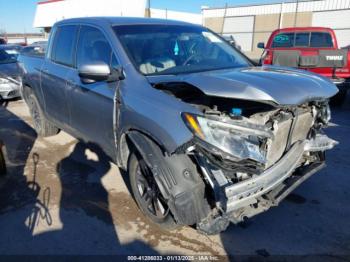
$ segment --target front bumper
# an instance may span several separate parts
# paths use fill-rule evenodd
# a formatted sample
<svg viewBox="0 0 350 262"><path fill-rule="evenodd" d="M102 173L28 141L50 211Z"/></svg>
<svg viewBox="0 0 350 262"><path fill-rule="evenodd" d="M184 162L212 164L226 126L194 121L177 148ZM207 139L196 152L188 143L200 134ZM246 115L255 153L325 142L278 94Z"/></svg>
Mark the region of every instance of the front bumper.
<svg viewBox="0 0 350 262"><path fill-rule="evenodd" d="M214 171L206 168L207 175L215 178L223 192L224 197L224 201L220 201L220 207L231 222L237 223L242 221L246 218L251 217L268 209L272 206L276 205L285 198L288 194L309 177L325 166L324 161L305 163L305 157L312 152L321 152L333 148L338 142L329 138L325 135L316 135L315 139L295 142L292 147L288 150L280 160L260 174L246 180L233 184L227 180L223 182L223 172ZM295 170L301 171L295 176Z"/></svg>

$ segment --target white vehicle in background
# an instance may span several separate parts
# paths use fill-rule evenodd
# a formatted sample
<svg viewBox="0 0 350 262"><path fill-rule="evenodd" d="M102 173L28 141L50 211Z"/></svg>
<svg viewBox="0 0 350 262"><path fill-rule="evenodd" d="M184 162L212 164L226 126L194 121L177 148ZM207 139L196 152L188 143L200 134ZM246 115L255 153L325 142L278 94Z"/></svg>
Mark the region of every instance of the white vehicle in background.
<svg viewBox="0 0 350 262"><path fill-rule="evenodd" d="M0 100L7 99L5 100L20 97L20 69L17 60L18 55L21 49L19 46L13 45L1 45L0 48Z"/></svg>
<svg viewBox="0 0 350 262"><path fill-rule="evenodd" d="M47 45L48 41L44 40L40 41L37 41L32 43L30 46L37 45Z"/></svg>
<svg viewBox="0 0 350 262"><path fill-rule="evenodd" d="M21 50L21 54L23 55L40 57L44 57L45 55L46 50L47 46L47 42L42 41L38 41L40 42L37 42L25 47Z"/></svg>
<svg viewBox="0 0 350 262"><path fill-rule="evenodd" d="M2 45L1 44L0 49L4 50L7 54L12 55L13 55L17 58L23 47L19 45L13 44L5 44L7 45Z"/></svg>

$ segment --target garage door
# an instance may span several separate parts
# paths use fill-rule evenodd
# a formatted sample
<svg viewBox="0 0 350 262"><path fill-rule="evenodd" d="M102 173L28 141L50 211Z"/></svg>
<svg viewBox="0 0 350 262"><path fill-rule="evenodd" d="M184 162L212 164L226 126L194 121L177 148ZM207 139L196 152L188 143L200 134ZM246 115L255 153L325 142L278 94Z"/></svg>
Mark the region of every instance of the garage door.
<svg viewBox="0 0 350 262"><path fill-rule="evenodd" d="M223 33L229 33L248 32L253 32L254 24L254 16L246 16L244 17L229 17L225 18L223 31L225 32Z"/></svg>
<svg viewBox="0 0 350 262"><path fill-rule="evenodd" d="M325 27L324 26L334 29L341 29L346 28L350 29L350 18L349 20L350 14L350 10L341 10L337 11L333 11L315 12L313 14L312 21L312 25L315 26Z"/></svg>
<svg viewBox="0 0 350 262"><path fill-rule="evenodd" d="M313 14L312 23L312 26L322 26L320 27L326 26L331 28L334 29L337 37L339 47L342 47L350 44L350 10L339 10L337 11L314 12Z"/></svg>
<svg viewBox="0 0 350 262"><path fill-rule="evenodd" d="M244 51L251 51L252 49L253 36L254 22L254 16L245 16L241 17L229 17L225 18L224 22L223 33L225 35L233 35L237 43L241 46L243 52Z"/></svg>
<svg viewBox="0 0 350 262"><path fill-rule="evenodd" d="M232 35L234 38L236 42L241 48L242 51L252 51L253 35L252 33L233 33L231 34L223 34L226 35Z"/></svg>
<svg viewBox="0 0 350 262"><path fill-rule="evenodd" d="M344 47L350 45L350 29L346 29L348 30L334 30L337 37L338 45L340 47Z"/></svg>

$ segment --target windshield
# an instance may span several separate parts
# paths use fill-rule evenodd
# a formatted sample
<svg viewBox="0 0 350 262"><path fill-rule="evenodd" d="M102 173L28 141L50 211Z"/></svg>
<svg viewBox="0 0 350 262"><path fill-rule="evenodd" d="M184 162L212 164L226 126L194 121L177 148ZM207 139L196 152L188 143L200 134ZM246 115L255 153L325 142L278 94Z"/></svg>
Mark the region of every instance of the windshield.
<svg viewBox="0 0 350 262"><path fill-rule="evenodd" d="M17 62L17 54L9 54L7 51L9 50L4 50L0 49L0 64L11 63Z"/></svg>
<svg viewBox="0 0 350 262"><path fill-rule="evenodd" d="M250 65L247 59L246 59L228 43L206 29L198 26L162 25L130 25L128 26L115 26L114 29L130 59L136 68L144 75L178 74L230 68L244 67Z"/></svg>

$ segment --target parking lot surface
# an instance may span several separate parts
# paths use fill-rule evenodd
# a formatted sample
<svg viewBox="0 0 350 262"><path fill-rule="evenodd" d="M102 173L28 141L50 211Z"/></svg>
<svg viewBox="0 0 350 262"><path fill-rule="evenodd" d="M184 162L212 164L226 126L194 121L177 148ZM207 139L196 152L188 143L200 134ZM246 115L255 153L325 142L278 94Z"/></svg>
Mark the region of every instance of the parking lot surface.
<svg viewBox="0 0 350 262"><path fill-rule="evenodd" d="M274 255L301 255L324 254L332 258L350 254L350 170L350 106L333 110L332 126L327 131L330 137L341 142L336 148L328 153L327 168L313 176L303 184L278 207L259 215L242 225L231 225L226 232L215 236L206 236L187 226L170 232L165 231L152 224L141 214L129 193L127 179L113 163L109 162L103 152L96 152L86 144L77 140L63 132L56 136L48 138L39 138L33 129L25 102L19 100L0 107L0 138L6 146L8 175L0 179L0 254L53 254L98 255L132 254L223 255L255 255L263 257Z"/></svg>

